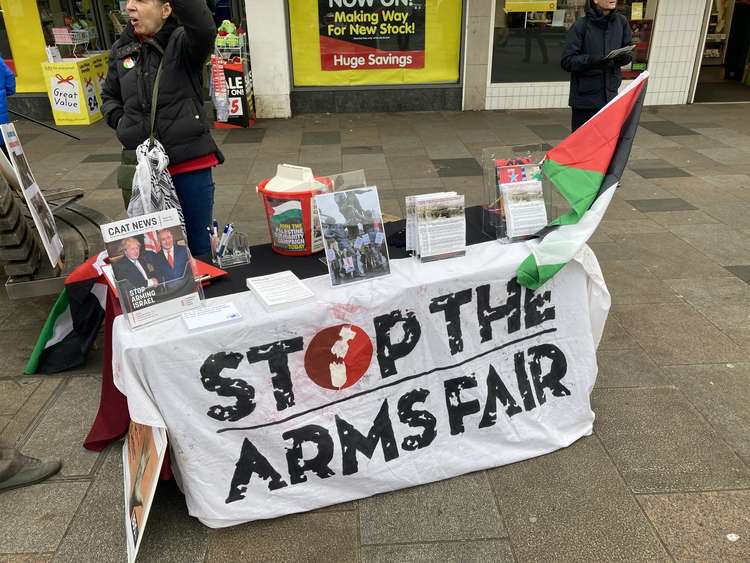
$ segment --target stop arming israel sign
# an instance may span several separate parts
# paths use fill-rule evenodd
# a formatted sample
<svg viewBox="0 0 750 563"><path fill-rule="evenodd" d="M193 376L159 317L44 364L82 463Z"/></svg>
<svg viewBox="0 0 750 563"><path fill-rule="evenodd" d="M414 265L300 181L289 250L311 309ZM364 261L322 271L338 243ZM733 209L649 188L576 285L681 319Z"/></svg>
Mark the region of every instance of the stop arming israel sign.
<svg viewBox="0 0 750 563"><path fill-rule="evenodd" d="M136 422L167 427L177 471L191 514L209 526L218 527L307 510L534 457L565 446L591 431L594 417L588 399L596 377L595 351L610 301L603 283L595 287L586 271L600 275L592 254L587 269L573 262L537 293L522 288L512 275L527 249L523 244L503 256L496 242L470 247L467 257L420 266L410 260L394 260L391 277L333 290L325 277L306 280L318 302L267 315L249 293L230 297L244 317L240 323L189 334L177 320L131 333L119 320L115 322L115 384L127 395L131 415Z"/></svg>

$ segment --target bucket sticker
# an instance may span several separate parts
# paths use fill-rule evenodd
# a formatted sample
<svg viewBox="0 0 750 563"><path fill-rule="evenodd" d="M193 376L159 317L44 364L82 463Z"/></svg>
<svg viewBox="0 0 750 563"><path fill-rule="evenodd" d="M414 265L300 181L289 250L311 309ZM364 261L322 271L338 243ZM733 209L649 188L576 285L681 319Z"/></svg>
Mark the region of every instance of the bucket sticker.
<svg viewBox="0 0 750 563"><path fill-rule="evenodd" d="M302 203L298 200L266 198L267 209L273 244L277 249L293 252L306 252L305 230L303 218Z"/></svg>

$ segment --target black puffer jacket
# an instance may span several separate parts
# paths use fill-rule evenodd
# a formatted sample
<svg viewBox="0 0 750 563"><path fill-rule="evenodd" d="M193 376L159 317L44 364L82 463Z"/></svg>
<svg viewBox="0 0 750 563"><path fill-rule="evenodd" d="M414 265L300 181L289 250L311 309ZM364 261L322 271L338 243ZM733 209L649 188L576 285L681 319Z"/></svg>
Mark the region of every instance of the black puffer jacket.
<svg viewBox="0 0 750 563"><path fill-rule="evenodd" d="M155 37L139 41L130 22L112 47L108 73L102 93L104 114L109 126L116 130L117 137L126 149L134 149L149 136L152 90L160 61L164 58L159 88L156 117L155 136L164 146L172 165L214 153L222 163L223 158L210 133L210 129L203 115L202 84L202 66L213 49L216 32L213 20L204 0L169 0L175 14L183 24L179 26L175 18L169 18Z"/></svg>
<svg viewBox="0 0 750 563"><path fill-rule="evenodd" d="M599 61L611 51L631 44L632 35L628 21L621 13L614 11L605 15L589 1L586 8L586 15L575 22L567 34L561 59L562 68L571 73L571 82L569 104L572 108L589 109L600 109L616 96L622 81L620 67L612 61L603 62ZM631 58L627 54L620 62L627 64Z"/></svg>

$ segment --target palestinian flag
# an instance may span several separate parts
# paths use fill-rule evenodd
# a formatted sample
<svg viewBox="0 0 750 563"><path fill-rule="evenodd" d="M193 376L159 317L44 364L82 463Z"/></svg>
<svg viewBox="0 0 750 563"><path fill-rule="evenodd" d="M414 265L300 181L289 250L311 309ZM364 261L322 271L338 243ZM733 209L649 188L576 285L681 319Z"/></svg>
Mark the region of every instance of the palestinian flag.
<svg viewBox="0 0 750 563"><path fill-rule="evenodd" d="M103 251L74 270L65 281L65 286L53 307L39 337L35 347L24 371L28 375L39 373L50 374L74 368L83 364L96 337L105 314L107 283L102 270L107 253Z"/></svg>
<svg viewBox="0 0 750 563"><path fill-rule="evenodd" d="M571 210L553 221L538 233L539 239L531 253L518 268L517 274L520 284L535 290L548 281L574 257L594 232L602 219L620 181L631 151L645 97L648 73L644 72L621 93L581 127L547 153L542 170L570 204Z"/></svg>

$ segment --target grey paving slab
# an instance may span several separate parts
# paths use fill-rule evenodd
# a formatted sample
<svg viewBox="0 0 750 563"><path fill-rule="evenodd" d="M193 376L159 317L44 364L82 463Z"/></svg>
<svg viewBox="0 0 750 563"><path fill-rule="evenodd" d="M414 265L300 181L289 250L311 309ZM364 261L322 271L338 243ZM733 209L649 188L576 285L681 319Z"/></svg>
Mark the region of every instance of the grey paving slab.
<svg viewBox="0 0 750 563"><path fill-rule="evenodd" d="M702 208L706 213L720 222L730 227L737 229L741 229L750 227L750 201L746 202L730 202L710 204L703 205Z"/></svg>
<svg viewBox="0 0 750 563"><path fill-rule="evenodd" d="M746 283L750 284L750 265L737 265L733 266L726 266L725 268L730 272L742 280Z"/></svg>
<svg viewBox="0 0 750 563"><path fill-rule="evenodd" d="M547 455L489 471L494 491L510 534L510 541L518 561L552 561L591 562L614 561L669 561L668 557L643 514L596 437L588 437L580 440L569 447Z"/></svg>
<svg viewBox="0 0 750 563"><path fill-rule="evenodd" d="M720 561L725 562L745 562L750 560L750 542L746 540L750 535L750 491L728 491L661 495L639 495L637 498L676 562Z"/></svg>
<svg viewBox="0 0 750 563"><path fill-rule="evenodd" d="M371 497L358 502L360 518L360 540L362 545L423 542L430 541L457 541L507 537L493 498L487 475L482 471L438 482Z"/></svg>
<svg viewBox="0 0 750 563"><path fill-rule="evenodd" d="M0 435L0 443L14 445L22 438L39 414L57 391L63 380L59 378L45 377L40 380L33 393L27 399L6 426Z"/></svg>
<svg viewBox="0 0 750 563"><path fill-rule="evenodd" d="M629 199L628 202L640 211L645 213L652 212L683 211L690 211L698 209L686 201L679 198L666 198L664 199L645 199L635 200Z"/></svg>
<svg viewBox="0 0 750 563"><path fill-rule="evenodd" d="M343 155L360 155L381 154L383 153L383 149L381 145L351 145L349 146L343 146L341 150Z"/></svg>
<svg viewBox="0 0 750 563"><path fill-rule="evenodd" d="M650 387L672 384L671 380L667 379L664 374L664 368L658 367L641 348L636 349L614 350L598 350L597 357L599 371L595 388L613 388Z"/></svg>
<svg viewBox="0 0 750 563"><path fill-rule="evenodd" d="M750 486L750 471L677 388L596 389L592 395L592 406L596 415L595 430L625 481L633 492L642 493L698 491L743 488Z"/></svg>
<svg viewBox="0 0 750 563"><path fill-rule="evenodd" d="M747 359L747 353L733 342L692 306L680 303L667 304L636 304L615 306L612 313L658 365L683 365L703 363L723 363L741 361Z"/></svg>
<svg viewBox="0 0 750 563"><path fill-rule="evenodd" d="M359 562L357 540L357 521L349 512L329 512L327 513L311 513L257 522L225 529L209 530L206 563L223 563L227 561L266 561L295 563L302 561L332 561L344 563Z"/></svg>
<svg viewBox="0 0 750 563"><path fill-rule="evenodd" d="M266 129L256 127L245 129L231 129L225 136L222 144L248 144L261 143L263 140L266 133Z"/></svg>
<svg viewBox="0 0 750 563"><path fill-rule="evenodd" d="M700 135L697 132L670 121L647 121L641 123L639 126L647 129L652 132L662 136L672 137L673 136Z"/></svg>
<svg viewBox="0 0 750 563"><path fill-rule="evenodd" d="M728 278L706 279L690 279L666 280L665 283L719 328L750 328L750 286L740 279L733 277Z"/></svg>
<svg viewBox="0 0 750 563"><path fill-rule="evenodd" d="M124 510L122 464L122 443L118 441L104 451L105 459L81 504L80 509L71 520L64 537L60 543L54 560L59 563L80 561L95 557L98 562L122 562L126 556L126 542L124 524ZM159 517L157 512L152 512L147 526L152 526Z"/></svg>
<svg viewBox="0 0 750 563"><path fill-rule="evenodd" d="M114 162L119 163L121 160L121 153L94 153L85 158L80 162L87 163L91 163Z"/></svg>
<svg viewBox="0 0 750 563"><path fill-rule="evenodd" d="M599 244L591 245L600 261L631 260L637 260L659 279L664 279L688 277L724 277L731 275L716 262L685 241L670 233L628 233L610 235L615 242L608 244Z"/></svg>
<svg viewBox="0 0 750 563"><path fill-rule="evenodd" d="M655 233L666 232L668 228L649 219L619 220L609 218L602 221L598 228L608 235L613 235L633 233Z"/></svg>
<svg viewBox="0 0 750 563"><path fill-rule="evenodd" d="M0 554L0 563L47 563L52 560L54 553L29 553L25 554Z"/></svg>
<svg viewBox="0 0 750 563"><path fill-rule="evenodd" d="M664 378L673 385L677 386L729 446L739 455L743 457L750 456L750 391L750 364L744 363L735 364L717 364L673 367L664 369Z"/></svg>
<svg viewBox="0 0 750 563"><path fill-rule="evenodd" d="M475 158L445 158L443 159L432 159L432 162L436 169L439 176L444 177L463 177L472 176L481 177L483 174L482 168Z"/></svg>
<svg viewBox="0 0 750 563"><path fill-rule="evenodd" d="M640 168L636 170L637 174L647 179L668 178L688 177L692 175L685 170L675 167L666 167L662 168Z"/></svg>
<svg viewBox="0 0 750 563"><path fill-rule="evenodd" d="M542 139L547 140L561 140L571 134L570 128L557 124L537 124L535 125L528 125L528 128Z"/></svg>
<svg viewBox="0 0 750 563"><path fill-rule="evenodd" d="M366 546L361 547L361 563L431 563L439 561L449 563L483 563L491 561L497 563L514 563L514 559L509 542L505 540L487 540L483 541L448 542Z"/></svg>
<svg viewBox="0 0 750 563"><path fill-rule="evenodd" d="M621 261L601 261L600 264L614 304L643 303L660 303L681 302L675 291L662 281L656 278L637 260L625 260Z"/></svg>
<svg viewBox="0 0 750 563"><path fill-rule="evenodd" d="M0 496L0 514L4 515L0 521L0 552L9 553L48 552L56 550L89 486L88 482L44 483L4 492Z"/></svg>
<svg viewBox="0 0 750 563"><path fill-rule="evenodd" d="M610 314L606 322L604 332L597 351L612 350L630 350L639 348L637 341L629 334L618 320L611 314Z"/></svg>
<svg viewBox="0 0 750 563"><path fill-rule="evenodd" d="M705 205L714 205L720 203L732 203L744 201L745 189L740 184L730 181L715 182L713 177L705 176L704 177L676 178L654 179L654 183L666 189L676 197L680 197L699 208Z"/></svg>
<svg viewBox="0 0 750 563"><path fill-rule="evenodd" d="M677 225L670 227L670 231L722 265L730 265L750 263L750 237L724 224L700 224L698 225Z"/></svg>
<svg viewBox="0 0 750 563"><path fill-rule="evenodd" d="M101 382L91 377L76 377L67 381L60 393L41 419L37 419L37 426L23 447L23 452L33 457L58 457L63 461L62 476L89 475L98 458L98 453L90 451L82 447L83 442L98 411Z"/></svg>
<svg viewBox="0 0 750 563"><path fill-rule="evenodd" d="M677 225L703 224L708 223L715 223L719 221L703 211L697 210L695 211L677 211L655 212L650 212L648 216L651 220L664 226Z"/></svg>
<svg viewBox="0 0 750 563"><path fill-rule="evenodd" d="M335 145L341 143L341 136L340 131L336 131L332 130L328 131L322 130L324 131L305 131L302 136L302 145Z"/></svg>
<svg viewBox="0 0 750 563"><path fill-rule="evenodd" d="M394 156L388 155L386 159L391 176L394 180L401 179L408 179L437 178L438 174L431 160L426 157L416 156Z"/></svg>
<svg viewBox="0 0 750 563"><path fill-rule="evenodd" d="M697 152L715 161L731 166L742 166L747 163L748 153L746 151L736 147L729 147L727 148L710 148L696 149Z"/></svg>
<svg viewBox="0 0 750 563"><path fill-rule="evenodd" d="M36 389L40 382L39 378L17 378L19 379L0 381L0 415L14 415L23 405L26 400Z"/></svg>

